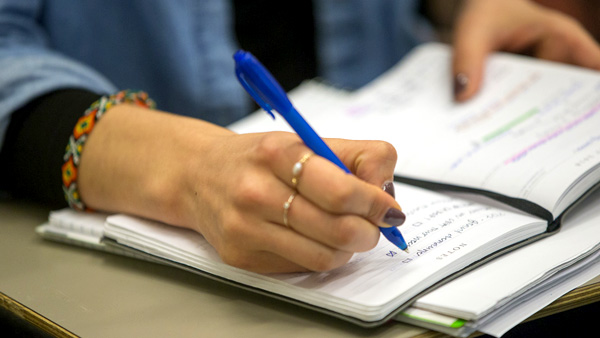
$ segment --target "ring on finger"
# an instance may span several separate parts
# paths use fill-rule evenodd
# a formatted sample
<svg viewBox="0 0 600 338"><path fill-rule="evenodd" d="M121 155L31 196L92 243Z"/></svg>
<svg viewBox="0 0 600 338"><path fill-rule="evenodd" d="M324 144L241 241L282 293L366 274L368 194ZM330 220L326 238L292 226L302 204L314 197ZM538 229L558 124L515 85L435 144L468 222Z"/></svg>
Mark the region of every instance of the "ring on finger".
<svg viewBox="0 0 600 338"><path fill-rule="evenodd" d="M309 153L304 154L302 158L297 162L294 165L292 171L293 176L292 179L292 184L294 188L296 188L298 184L299 180L299 177L302 171L304 165L313 154L312 152L307 152Z"/></svg>
<svg viewBox="0 0 600 338"><path fill-rule="evenodd" d="M294 192L288 198L286 202L284 202L283 207L284 208L283 213L283 224L287 227L291 229L291 226L289 225L288 216L289 210L293 201L298 193Z"/></svg>

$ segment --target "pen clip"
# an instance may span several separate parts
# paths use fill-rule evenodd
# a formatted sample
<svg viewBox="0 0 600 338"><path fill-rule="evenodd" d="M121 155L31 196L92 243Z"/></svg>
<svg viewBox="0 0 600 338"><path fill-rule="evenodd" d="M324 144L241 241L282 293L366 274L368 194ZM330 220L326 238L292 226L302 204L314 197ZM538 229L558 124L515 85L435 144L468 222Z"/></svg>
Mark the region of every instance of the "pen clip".
<svg viewBox="0 0 600 338"><path fill-rule="evenodd" d="M272 107L262 99L250 84L245 78L245 74L241 71L239 65L236 65L236 75L240 83L248 93L260 107L264 110L275 120L275 116L272 111Z"/></svg>
<svg viewBox="0 0 600 338"><path fill-rule="evenodd" d="M284 90L273 76L251 53L243 50L240 50L235 53L234 58L236 65L236 76L242 85L258 104L274 118L276 118L271 110L275 110L285 118L294 109Z"/></svg>

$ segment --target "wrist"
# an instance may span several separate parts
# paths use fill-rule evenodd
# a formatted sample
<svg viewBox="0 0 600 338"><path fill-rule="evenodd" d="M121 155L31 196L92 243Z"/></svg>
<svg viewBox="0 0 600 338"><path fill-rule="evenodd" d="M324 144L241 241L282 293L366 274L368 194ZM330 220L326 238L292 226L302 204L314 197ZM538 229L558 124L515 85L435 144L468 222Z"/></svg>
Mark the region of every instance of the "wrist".
<svg viewBox="0 0 600 338"><path fill-rule="evenodd" d="M145 92L140 92L128 90L124 90L109 96L102 96L91 105L77 121L69 138L63 158L64 162L61 168L64 194L69 206L77 210L90 210L83 202L79 189L79 167L84 147L96 125L108 110L115 106L125 103L133 104L140 107L153 109L155 104L147 95Z"/></svg>

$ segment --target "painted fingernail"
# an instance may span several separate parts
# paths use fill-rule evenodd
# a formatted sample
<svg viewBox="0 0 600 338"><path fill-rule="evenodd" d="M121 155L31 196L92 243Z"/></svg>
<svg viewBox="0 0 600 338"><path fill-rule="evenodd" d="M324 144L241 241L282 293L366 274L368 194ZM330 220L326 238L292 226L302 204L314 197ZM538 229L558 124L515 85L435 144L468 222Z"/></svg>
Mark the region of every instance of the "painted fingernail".
<svg viewBox="0 0 600 338"><path fill-rule="evenodd" d="M466 88L469 82L469 79L467 75L463 73L459 73L455 76L454 83L454 95L455 97L461 94Z"/></svg>
<svg viewBox="0 0 600 338"><path fill-rule="evenodd" d="M393 181L386 181L383 185L382 187L383 191L395 198L395 187L394 189Z"/></svg>
<svg viewBox="0 0 600 338"><path fill-rule="evenodd" d="M402 225L405 221L406 217L404 213L401 210L393 208L390 208L386 213L384 217L383 222L391 226L398 226Z"/></svg>

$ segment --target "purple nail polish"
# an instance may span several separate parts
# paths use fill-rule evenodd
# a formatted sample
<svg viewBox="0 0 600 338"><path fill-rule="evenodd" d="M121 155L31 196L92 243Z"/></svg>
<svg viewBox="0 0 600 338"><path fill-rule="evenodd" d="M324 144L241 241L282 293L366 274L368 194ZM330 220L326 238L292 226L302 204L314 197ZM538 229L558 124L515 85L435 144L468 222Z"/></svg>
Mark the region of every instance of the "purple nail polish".
<svg viewBox="0 0 600 338"><path fill-rule="evenodd" d="M465 90L469 82L469 79L466 74L462 73L459 73L455 76L454 81L454 94L455 98L457 96Z"/></svg>
<svg viewBox="0 0 600 338"><path fill-rule="evenodd" d="M383 191L395 198L395 190L394 186L393 181L386 181L383 185L382 187Z"/></svg>
<svg viewBox="0 0 600 338"><path fill-rule="evenodd" d="M402 225L405 221L406 217L404 213L403 212L399 210L394 208L390 208L386 213L384 217L383 222L392 226L398 226Z"/></svg>

